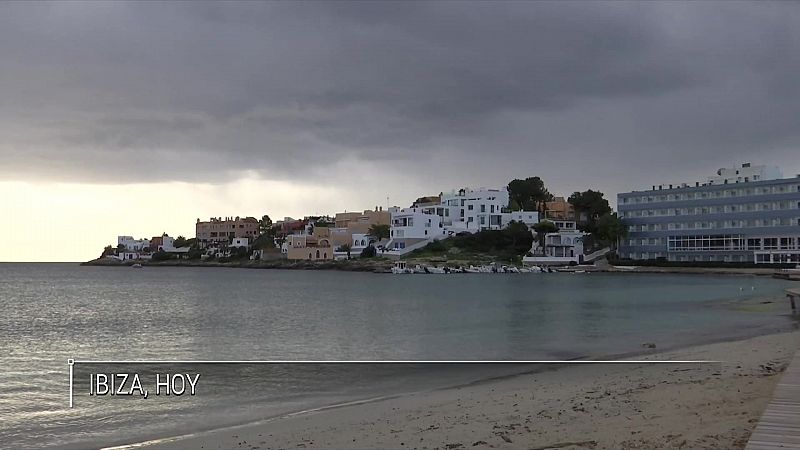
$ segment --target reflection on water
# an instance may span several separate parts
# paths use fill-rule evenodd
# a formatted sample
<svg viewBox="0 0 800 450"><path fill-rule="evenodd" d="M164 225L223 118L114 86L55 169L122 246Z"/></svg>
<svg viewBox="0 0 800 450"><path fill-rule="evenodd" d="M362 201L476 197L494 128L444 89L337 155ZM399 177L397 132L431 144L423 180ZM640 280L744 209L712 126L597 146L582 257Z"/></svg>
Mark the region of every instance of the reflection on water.
<svg viewBox="0 0 800 450"><path fill-rule="evenodd" d="M324 404L464 382L497 373L488 368L390 366L279 366L203 367L198 396L179 400L123 398L111 400L87 396L90 365L76 365L76 408L68 410L67 358L86 360L507 360L560 359L638 351L642 342L658 342L659 348L784 326L789 320L766 312L740 311L719 306L722 300L778 295L786 282L766 278L680 275L540 274L468 274L444 276L399 276L341 272L238 270L215 268L148 268L136 270L57 264L0 264L0 352L3 356L0 384L0 440L8 448L37 448L57 444L116 443L203 428L210 418L217 424L234 423ZM140 370L176 371L175 367L136 367Z"/></svg>

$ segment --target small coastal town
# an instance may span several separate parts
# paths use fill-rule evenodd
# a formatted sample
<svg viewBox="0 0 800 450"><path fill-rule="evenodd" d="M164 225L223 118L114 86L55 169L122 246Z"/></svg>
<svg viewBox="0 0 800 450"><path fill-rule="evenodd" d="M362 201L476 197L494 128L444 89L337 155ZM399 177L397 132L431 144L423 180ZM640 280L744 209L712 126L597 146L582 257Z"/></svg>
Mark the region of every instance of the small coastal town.
<svg viewBox="0 0 800 450"><path fill-rule="evenodd" d="M372 258L394 261L393 273L422 273L506 271L548 271L551 267L634 261L638 264L774 265L795 267L800 261L800 176L785 178L778 167L743 163L731 168L722 168L704 182L653 185L650 189L617 194L618 213L613 211L602 191L576 191L567 197L551 194L540 177L515 179L503 187L463 188L420 197L407 207L391 206L327 215L310 215L298 220L290 217L274 221L269 217L222 216L196 220L194 237L163 235L137 239L129 235L118 235L116 246L106 246L98 262L114 261L139 267L144 263L186 259L204 262L257 261L291 261L324 262ZM426 262L413 266L403 261L409 258Z"/></svg>

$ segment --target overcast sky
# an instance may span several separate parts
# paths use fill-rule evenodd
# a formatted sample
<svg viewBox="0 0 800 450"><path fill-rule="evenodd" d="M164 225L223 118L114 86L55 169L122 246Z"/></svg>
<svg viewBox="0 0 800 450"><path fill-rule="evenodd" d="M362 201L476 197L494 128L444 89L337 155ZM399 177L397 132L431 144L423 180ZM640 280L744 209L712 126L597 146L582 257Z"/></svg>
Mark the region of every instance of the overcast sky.
<svg viewBox="0 0 800 450"><path fill-rule="evenodd" d="M30 188L42 196L25 199L42 207L3 202L4 216L45 214L51 194L79 186L82 216L107 213L108 192L127 187L150 198L142 205L192 203L179 217L157 217L161 210L129 211L139 198L115 207L130 214L150 216L141 234L172 229L191 234L196 217L271 213L274 217L364 209L388 202L404 206L416 197L464 186L503 186L512 178L539 175L556 195L594 187L614 199L616 192L704 178L720 167L746 161L780 165L788 177L800 172L800 5L795 3L515 2L382 2L162 3L0 3L0 190L5 197ZM128 220L106 224L105 241L123 232Z"/></svg>

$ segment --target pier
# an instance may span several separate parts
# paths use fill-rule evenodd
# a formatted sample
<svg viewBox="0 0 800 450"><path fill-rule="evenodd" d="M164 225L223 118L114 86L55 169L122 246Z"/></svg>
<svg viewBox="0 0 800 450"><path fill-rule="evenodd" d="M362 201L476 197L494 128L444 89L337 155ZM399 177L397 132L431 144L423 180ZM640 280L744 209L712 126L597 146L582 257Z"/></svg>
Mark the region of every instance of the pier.
<svg viewBox="0 0 800 450"><path fill-rule="evenodd" d="M782 375L771 400L749 440L745 450L800 449L800 350L794 356L786 370Z"/></svg>

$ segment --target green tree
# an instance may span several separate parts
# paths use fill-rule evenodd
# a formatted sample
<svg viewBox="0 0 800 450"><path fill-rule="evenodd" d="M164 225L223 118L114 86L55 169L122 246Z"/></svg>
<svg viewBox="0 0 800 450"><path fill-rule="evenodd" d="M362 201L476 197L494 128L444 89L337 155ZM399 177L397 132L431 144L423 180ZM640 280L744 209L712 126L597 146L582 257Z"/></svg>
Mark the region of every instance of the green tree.
<svg viewBox="0 0 800 450"><path fill-rule="evenodd" d="M263 215L259 222L258 230L260 235L269 234L271 233L273 225L271 218L267 215Z"/></svg>
<svg viewBox="0 0 800 450"><path fill-rule="evenodd" d="M390 229L389 225L381 224L374 224L370 226L368 231L368 235L374 237L378 241L384 239L388 239L390 236Z"/></svg>
<svg viewBox="0 0 800 450"><path fill-rule="evenodd" d="M589 189L583 192L575 192L569 197L568 201L574 208L578 218L579 226L581 230L593 233L595 232L598 218L604 215L611 213L611 208L603 193Z"/></svg>
<svg viewBox="0 0 800 450"><path fill-rule="evenodd" d="M525 179L515 179L509 182L507 189L509 193L509 208L513 210L530 210L543 211L546 202L552 200L553 196L546 188L543 181L540 177L529 177Z"/></svg>
<svg viewBox="0 0 800 450"><path fill-rule="evenodd" d="M553 233L559 230L557 226L553 222L546 220L544 220L537 223L533 226L533 230L537 233L537 239L539 243L541 250L542 254L546 253L545 252L546 244L546 240L545 238L547 233Z"/></svg>
<svg viewBox="0 0 800 450"><path fill-rule="evenodd" d="M529 242L531 235L527 226L522 222L512 220L504 230L505 234L511 238L512 244L511 242L512 247L516 248L519 242L526 240L528 241L528 248L530 248L530 242Z"/></svg>
<svg viewBox="0 0 800 450"><path fill-rule="evenodd" d="M114 255L115 250L114 249L111 245L107 245L104 249L101 255L101 259L103 257Z"/></svg>
<svg viewBox="0 0 800 450"><path fill-rule="evenodd" d="M188 241L184 236L180 235L174 240L173 246L177 248L188 246Z"/></svg>
<svg viewBox="0 0 800 450"><path fill-rule="evenodd" d="M598 241L613 248L616 248L618 242L626 236L628 231L627 228L622 219L619 218L616 213L601 215L597 221L596 226L596 230L594 234Z"/></svg>
<svg viewBox="0 0 800 450"><path fill-rule="evenodd" d="M275 247L275 244L273 236L271 233L262 234L255 239L252 244L252 248L257 250L273 248Z"/></svg>
<svg viewBox="0 0 800 450"><path fill-rule="evenodd" d="M347 256L347 260L351 258L351 252L352 248L350 244L347 243L340 245L337 251L346 252Z"/></svg>

